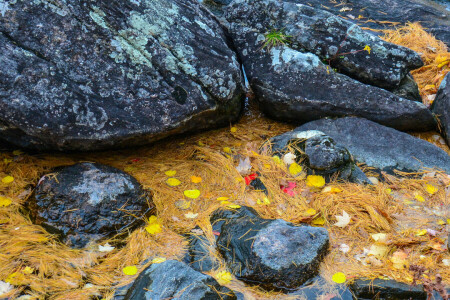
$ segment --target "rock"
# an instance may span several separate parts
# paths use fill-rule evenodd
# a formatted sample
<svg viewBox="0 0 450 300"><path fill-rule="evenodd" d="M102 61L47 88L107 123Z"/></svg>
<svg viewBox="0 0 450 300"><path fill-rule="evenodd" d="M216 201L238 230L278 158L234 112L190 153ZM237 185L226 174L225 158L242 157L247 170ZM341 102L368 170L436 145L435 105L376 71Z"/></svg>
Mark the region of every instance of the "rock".
<svg viewBox="0 0 450 300"><path fill-rule="evenodd" d="M439 121L441 129L446 138L447 143L450 147L450 75L447 74L441 84L435 99L431 107L432 111L437 117Z"/></svg>
<svg viewBox="0 0 450 300"><path fill-rule="evenodd" d="M386 280L376 279L372 281L371 280L357 279L350 286L350 288L353 292L357 299L366 300L370 300L375 298L382 300L384 299L389 300L400 300L407 299L422 300L420 299L427 300L427 295L424 291L422 285L414 286L402 283L392 280Z"/></svg>
<svg viewBox="0 0 450 300"><path fill-rule="evenodd" d="M450 25L450 13L445 7L438 4L434 1L426 0L354 0L343 2L345 5L336 5L335 0L286 0L288 1L301 4L306 4L316 8L323 9L340 16L344 17L348 20L362 26L374 29L391 29L395 26L403 25L409 22L420 22L426 30L450 46L450 32L448 29ZM375 30L373 34L378 34ZM380 31L379 34L384 34Z"/></svg>
<svg viewBox="0 0 450 300"><path fill-rule="evenodd" d="M1 1L0 36L0 137L18 146L39 149L64 150L92 150L145 144L175 134L227 125L239 116L243 104L243 93L241 69L235 54L228 46L229 42L222 26L210 12L194 0L185 0L101 1Z"/></svg>
<svg viewBox="0 0 450 300"><path fill-rule="evenodd" d="M41 225L49 231L60 235L63 242L75 248L85 247L90 242L95 242L139 225L143 222L139 218L154 207L152 202L135 178L115 168L95 163L79 163L74 165L57 169L52 173L43 176L36 187L34 197L28 205L35 223ZM133 216L128 213L133 211Z"/></svg>
<svg viewBox="0 0 450 300"><path fill-rule="evenodd" d="M216 280L210 276L198 272L181 262L173 260L169 260L159 264L152 264L141 273L136 280L125 296L125 300L141 300L145 299L149 300L166 299L189 299L208 300L217 299L232 300L236 298L235 294L227 288L218 284Z"/></svg>
<svg viewBox="0 0 450 300"><path fill-rule="evenodd" d="M321 13L301 5L275 0L254 0L249 5L249 0L239 0L227 7L226 16L231 25L231 32L233 40L245 69L250 85L262 110L269 116L278 120L302 123L326 117L336 117L352 115L363 117L400 130L411 130L424 131L436 128L435 121L430 111L421 103L401 98L383 89L362 83L342 74L335 72L321 61L315 54L300 52L304 49L299 43L303 39L301 35L297 35L297 40L273 47L263 47L268 32L273 28L285 28L285 34L295 34L295 30L303 32L300 26L309 19L305 14L309 12L313 14L319 23L323 23L323 19L329 20L330 24L337 26L335 35L344 39L347 29L355 39L351 44L354 50L361 50L368 41L373 41L372 48L383 47L390 53L403 53L398 56L411 58L398 61L406 73L409 67L417 66L419 62L409 62L409 59L415 61L416 54L400 47L381 42L374 37L365 33L355 25L347 28L345 21L325 12ZM348 68L357 68L360 61L378 61L381 66L382 51L378 54L369 54L365 51L359 52L365 59L351 61L348 55L342 61L349 62ZM304 32L309 37L324 51L331 51L332 42L327 42L326 37L322 36L323 41L313 36L313 23L305 28L311 28L311 33ZM403 71L397 70L388 81L401 82ZM383 72L375 71L376 65L367 76L382 77ZM304 22L297 20L301 17L306 18ZM336 44L340 43L341 39L337 37ZM383 60L390 61L385 56ZM358 45L363 39L364 43Z"/></svg>
<svg viewBox="0 0 450 300"><path fill-rule="evenodd" d="M311 130L318 130L323 132L329 136L337 143L348 149L356 161L391 173L395 169L407 172L416 172L428 168L438 168L450 174L450 156L443 150L428 142L397 130L383 126L371 121L360 118L352 117L334 119L324 119L311 122L303 125L295 129L291 134Z"/></svg>
<svg viewBox="0 0 450 300"><path fill-rule="evenodd" d="M239 39L239 44L247 42L242 40L247 35L255 35L257 45L263 53L262 44L258 45L258 40L265 39L263 35L273 30L277 30L288 36L284 43L294 50L313 53L321 59L329 62L332 68L336 68L343 73L362 82L389 89L398 87L409 71L423 66L423 62L417 53L407 48L389 43L363 30L358 26L344 19L338 17L326 11L306 5L292 3L287 1L267 0L236 0L226 10L225 17L231 25L232 34ZM370 46L370 50L365 51L366 46ZM253 45L245 46L249 48Z"/></svg>
<svg viewBox="0 0 450 300"><path fill-rule="evenodd" d="M323 277L318 276L312 280L311 279L311 283L304 285L294 292L290 293L289 292L289 296L298 296L297 300L306 299L317 299L340 300L352 300L354 299L350 290L346 285L335 285L331 286Z"/></svg>
<svg viewBox="0 0 450 300"><path fill-rule="evenodd" d="M409 74L404 77L399 86L391 90L391 92L401 97L409 100L416 101L422 103L422 99L419 92L417 83L414 80L414 79L411 74Z"/></svg>
<svg viewBox="0 0 450 300"><path fill-rule="evenodd" d="M210 248L216 246L211 244L205 235L189 234L187 237L189 243L188 246L188 250L183 259L183 261L195 270L201 272L207 272L218 268L219 266L218 262L210 255ZM195 228L199 230L199 227Z"/></svg>
<svg viewBox="0 0 450 300"><path fill-rule="evenodd" d="M296 226L283 220L269 220L260 218L252 208L243 207L235 211L216 211L211 218L212 228L217 228L220 234L217 240L217 245L229 268L237 278L251 284L257 284L264 288L271 290L281 290L285 291L296 288L317 274L319 265L328 250L329 240L327 229L307 226Z"/></svg>
<svg viewBox="0 0 450 300"><path fill-rule="evenodd" d="M272 138L270 141L273 155L283 156L284 154L289 152L289 148L294 149L299 149L295 152L297 164L303 161L308 169L308 173L312 174L323 175L327 180L338 171L340 179L360 183L370 183L369 180L354 162L349 151L344 147L336 143L332 138L317 130L312 130L300 132L295 130Z"/></svg>

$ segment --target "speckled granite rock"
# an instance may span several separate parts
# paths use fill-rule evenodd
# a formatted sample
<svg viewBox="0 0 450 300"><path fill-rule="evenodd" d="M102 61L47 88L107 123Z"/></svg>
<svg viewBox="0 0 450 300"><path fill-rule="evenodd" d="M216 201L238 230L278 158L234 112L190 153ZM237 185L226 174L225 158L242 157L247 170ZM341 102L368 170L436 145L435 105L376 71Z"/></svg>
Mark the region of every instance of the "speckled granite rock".
<svg viewBox="0 0 450 300"><path fill-rule="evenodd" d="M52 173L44 176L40 179L35 191L34 197L28 203L34 222L46 228L49 232L58 234L64 243L75 248L81 248L87 244L118 233L126 229L131 229L143 223L136 216L140 217L154 207L152 201L148 197L136 179L118 169L108 166L92 163L80 163L74 165L57 169ZM134 216L127 213L132 211Z"/></svg>
<svg viewBox="0 0 450 300"><path fill-rule="evenodd" d="M440 129L441 129L446 138L447 143L450 147L450 76L448 73L443 81L442 81L435 99L433 103L431 108L433 112L439 120L440 125Z"/></svg>
<svg viewBox="0 0 450 300"><path fill-rule="evenodd" d="M75 150L88 150L128 146L147 143L173 134L225 125L237 118L241 110L243 95L241 71L234 52L228 47L228 40L222 27L212 14L194 0L95 1L67 0L0 1L0 137L18 146L40 149Z"/></svg>
<svg viewBox="0 0 450 300"><path fill-rule="evenodd" d="M391 84L396 85L410 68L421 65L420 58L411 50L386 43L371 35L363 32L360 28L323 11L292 3L273 0L237 0L227 7L225 16L230 23L230 30L233 40L244 66L248 79L262 110L269 116L279 120L300 123L314 120L329 116L335 117L353 115L363 117L400 130L427 130L436 128L435 121L430 111L421 103L400 98L384 89L362 83L345 75L335 72L320 60L319 56L304 51L310 51L324 55L332 55L348 33L348 41L342 51L361 50L368 44L372 47L371 54L365 51L358 52L358 55L345 55L339 66L345 68L356 77L381 84L385 76ZM265 36L272 28L284 30L285 34L293 36L291 41L275 47L263 47Z"/></svg>

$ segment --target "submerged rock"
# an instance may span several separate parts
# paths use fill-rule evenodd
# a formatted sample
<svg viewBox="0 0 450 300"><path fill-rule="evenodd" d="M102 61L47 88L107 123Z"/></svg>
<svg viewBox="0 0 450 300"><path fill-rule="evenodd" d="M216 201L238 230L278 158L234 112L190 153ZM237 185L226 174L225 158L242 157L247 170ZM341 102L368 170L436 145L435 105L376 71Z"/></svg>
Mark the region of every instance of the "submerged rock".
<svg viewBox="0 0 450 300"><path fill-rule="evenodd" d="M355 25L348 27L344 21L330 14L321 13L301 5L276 0L258 0L254 1L240 0L227 7L226 17L230 23L230 29L234 43L244 66L251 87L262 110L269 116L278 120L302 123L326 117L338 117L352 115L363 117L400 130L430 130L436 127L434 118L429 110L421 103L401 98L383 89L362 83L345 75L334 72L332 68L323 63L317 55L303 52L305 46L307 51L331 53L332 49L338 50L339 43L345 38L346 32L355 37L353 42L349 42L352 50L362 50L369 41L378 53L364 51L358 52L358 60L350 60L354 55L343 56L342 62L349 69L370 68L368 76L394 78L387 80L394 84L403 78L402 71L406 72L411 67L420 65L420 58L416 63L417 54L407 49L382 42L374 37L363 32ZM299 35L291 41L278 37L278 46L265 46L266 36L273 27L283 31L283 26L288 26L284 33L294 35L296 30L302 31L303 17L307 23L309 11L315 19L320 24L329 19L330 25L336 24L336 38L329 42L324 34L314 39L314 23L304 27L313 33L304 32L307 36L311 35L312 45L308 46L308 41ZM387 76L382 67L384 59L389 64L399 63L401 67ZM398 57L389 63L389 57ZM321 27L315 30L319 36ZM324 27L333 32L333 27ZM372 60L377 61L377 65L372 65Z"/></svg>
<svg viewBox="0 0 450 300"><path fill-rule="evenodd" d="M0 137L18 146L40 149L63 150L89 150L137 145L154 141L174 134L226 125L237 118L242 108L243 93L241 70L235 54L228 46L228 41L223 28L212 14L195 0L93 1L57 1L12 1L3 3L0 14Z"/></svg>
<svg viewBox="0 0 450 300"><path fill-rule="evenodd" d="M60 235L63 242L75 248L81 248L90 242L94 242L121 232L126 229L131 229L143 222L138 218L153 208L153 204L136 179L118 169L108 166L92 163L79 163L74 165L57 169L52 173L43 176L36 187L34 199L29 204L33 218L37 224L41 225L50 232Z"/></svg>
<svg viewBox="0 0 450 300"><path fill-rule="evenodd" d="M450 76L448 73L443 81L442 81L435 99L433 103L431 108L433 112L439 120L440 128L446 138L447 143L450 147Z"/></svg>
<svg viewBox="0 0 450 300"><path fill-rule="evenodd" d="M375 299L398 300L407 299L422 300L427 300L427 295L424 291L422 285L414 286L402 283L392 280L383 280L379 279L371 280L358 279L353 282L350 286L350 288L354 294L358 299L365 300Z"/></svg>
<svg viewBox="0 0 450 300"><path fill-rule="evenodd" d="M419 55L413 50L386 42L373 35L364 31L356 25L348 21L323 10L306 5L291 3L286 1L266 0L237 0L227 10L225 16L230 23L232 33L241 41L244 36L258 33L262 35L271 32L280 32L286 36L283 42L293 49L303 52L309 52L317 55L320 59L329 63L331 68L336 68L343 73L362 82L389 89L398 87L411 70L421 67L423 63ZM263 37L257 36L256 43ZM262 43L258 49L263 51ZM248 41L251 47L252 40Z"/></svg>
<svg viewBox="0 0 450 300"><path fill-rule="evenodd" d="M386 127L365 119L353 117L347 117L336 119L323 119L307 123L295 129L291 134L311 130L318 130L323 132L329 136L337 143L347 148L355 160L368 165L391 173L394 169L409 172L414 172L428 168L436 168L441 169L450 174L450 156L443 150L428 142L391 128Z"/></svg>
<svg viewBox="0 0 450 300"><path fill-rule="evenodd" d="M210 300L215 299L232 300L236 299L235 294L227 288L218 284L216 280L210 276L198 272L181 262L173 260L169 260L159 264L153 264L147 268L141 273L127 293L124 300L133 300L180 299Z"/></svg>
<svg viewBox="0 0 450 300"><path fill-rule="evenodd" d="M360 168L355 164L349 151L344 147L335 143L333 139L322 132L317 130L301 131L294 130L272 138L270 139L271 149L274 155L283 156L292 149L296 157L297 163L304 160L309 173L325 176L327 179L337 172L339 173L339 178L341 179L359 183L369 183L369 181Z"/></svg>
<svg viewBox="0 0 450 300"><path fill-rule="evenodd" d="M327 229L307 226L296 226L283 220L269 220L260 218L254 210L245 206L235 211L224 211L220 210L214 213L210 220L214 228L220 232L217 242L218 249L223 256L229 268L237 278L251 284L257 284L269 290L288 290L296 288L317 274L319 265L328 250L329 240Z"/></svg>

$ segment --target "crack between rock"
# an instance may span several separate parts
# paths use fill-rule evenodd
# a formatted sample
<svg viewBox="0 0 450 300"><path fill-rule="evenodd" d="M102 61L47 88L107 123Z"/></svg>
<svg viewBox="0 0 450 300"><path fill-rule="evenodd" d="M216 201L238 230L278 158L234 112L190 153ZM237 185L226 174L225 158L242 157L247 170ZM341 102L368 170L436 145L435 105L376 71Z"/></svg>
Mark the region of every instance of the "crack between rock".
<svg viewBox="0 0 450 300"><path fill-rule="evenodd" d="M39 52L31 48L27 47L15 40L12 36L7 33L3 31L0 31L0 35L1 34L6 37L9 41L18 47L28 52L33 54L37 57L50 63L52 63L49 59Z"/></svg>

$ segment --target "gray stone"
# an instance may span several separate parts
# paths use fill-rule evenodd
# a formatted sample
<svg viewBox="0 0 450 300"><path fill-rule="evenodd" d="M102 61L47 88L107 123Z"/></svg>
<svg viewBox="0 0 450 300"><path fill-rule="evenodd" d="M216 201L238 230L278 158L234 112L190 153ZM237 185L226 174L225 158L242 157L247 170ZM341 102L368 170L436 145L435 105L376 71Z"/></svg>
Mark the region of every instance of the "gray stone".
<svg viewBox="0 0 450 300"><path fill-rule="evenodd" d="M215 245L211 245L209 241L204 234L190 234L186 236L189 242L187 251L183 259L183 261L195 270L202 272L207 272L218 268L219 264L214 257L211 256L209 252L211 247L215 247ZM199 229L199 227L196 228Z"/></svg>
<svg viewBox="0 0 450 300"><path fill-rule="evenodd" d="M194 0L90 1L39 0L35 1L10 1L0 0L0 81L0 134L2 138L18 146L40 149L65 150L89 150L138 145L154 141L174 134L226 125L237 119L243 104L243 94L241 70L235 54L228 46L229 42L222 26L210 12Z"/></svg>
<svg viewBox="0 0 450 300"><path fill-rule="evenodd" d="M159 264L153 264L143 271L136 280L125 296L125 300L148 300L177 299L182 300L187 299L210 300L217 299L232 300L236 299L235 294L227 288L219 285L217 281L210 276L198 272L181 262L173 260L169 260Z"/></svg>
<svg viewBox="0 0 450 300"><path fill-rule="evenodd" d="M450 156L443 150L428 142L391 128L386 127L365 119L353 117L347 117L336 119L323 119L307 123L295 129L292 133L310 130L318 130L323 132L332 138L337 143L349 150L355 160L373 167L390 172L396 169L402 171L414 172L428 168L438 168L450 174Z"/></svg>
<svg viewBox="0 0 450 300"><path fill-rule="evenodd" d="M102 239L131 229L143 223L139 218L155 207L153 203L136 179L118 169L108 166L92 163L81 163L57 169L41 178L36 188L34 195L27 204L30 209L34 222L46 228L49 232L58 234L63 242L75 248L80 248L89 243L96 242Z"/></svg>
<svg viewBox="0 0 450 300"><path fill-rule="evenodd" d="M439 120L440 128L442 132L446 138L447 143L450 147L450 76L448 73L443 81L442 81L435 99L433 103L431 108L433 112Z"/></svg>
<svg viewBox="0 0 450 300"><path fill-rule="evenodd" d="M427 295L424 291L422 285L415 286L402 283L392 280L386 280L376 279L372 281L371 280L357 279L349 286L355 296L359 299L364 300L370 300L375 298L382 300L401 300L406 299L423 300L427 299Z"/></svg>
<svg viewBox="0 0 450 300"><path fill-rule="evenodd" d="M269 290L287 290L296 288L317 274L319 265L328 250L329 240L327 229L307 226L296 226L283 220L269 220L260 218L254 210L245 206L235 211L216 211L211 218L211 222L220 233L217 242L218 248L230 269L236 277L250 284L257 284Z"/></svg>
<svg viewBox="0 0 450 300"><path fill-rule="evenodd" d="M285 26L289 26L285 33L294 34L296 28L301 31L302 21L296 21L300 16L308 18L306 14L310 9L304 6L281 1L269 0L257 0L249 2L251 0L239 0L228 6L226 16L231 25L231 32L233 40L245 69L250 85L262 110L269 116L278 120L302 123L326 117L337 117L353 115L363 117L400 130L430 130L436 127L434 118L425 105L399 97L383 89L362 83L342 74L335 72L321 61L315 54L302 52L302 48L297 41L283 45L263 48L266 34L274 27L281 30ZM348 56L344 60L356 68L359 62L367 61L370 66L372 58L382 66L381 58L383 54L389 58L397 52L399 60L393 60L404 66L399 68L406 72L410 66L419 64L411 61L418 55L409 50L382 42L374 37L365 33L354 24L348 28L345 22L330 14L320 14L315 10L311 10L317 20L322 25L323 19L329 19L331 26L328 30L333 31L331 24L341 25L336 28L337 35L345 35L348 29L355 38L350 44L354 50L365 48L361 41L373 41L372 48L379 48L377 55L360 52L358 54L368 59L352 61ZM330 52L332 43L341 43L340 39L332 40L329 48L327 38L322 35L325 41L321 49ZM393 75L392 81L400 82L404 76L399 75L404 71L397 70ZM375 65L373 75L377 77L384 73L375 71ZM402 61L400 57L411 57ZM318 38L310 40L319 42ZM300 41L303 37L298 35Z"/></svg>

